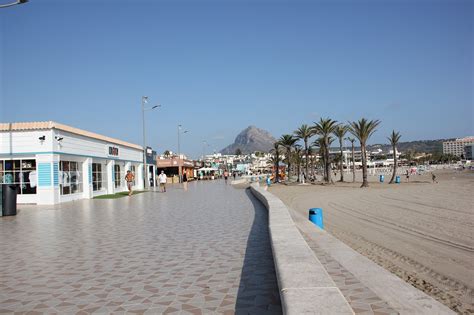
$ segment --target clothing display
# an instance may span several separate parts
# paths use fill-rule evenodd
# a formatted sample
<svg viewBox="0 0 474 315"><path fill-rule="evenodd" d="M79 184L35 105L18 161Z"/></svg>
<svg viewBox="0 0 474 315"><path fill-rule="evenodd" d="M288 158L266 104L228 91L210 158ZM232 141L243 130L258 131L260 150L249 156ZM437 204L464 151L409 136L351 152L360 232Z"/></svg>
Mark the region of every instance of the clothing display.
<svg viewBox="0 0 474 315"><path fill-rule="evenodd" d="M30 183L30 185L32 188L36 187L37 183L37 172L35 171L31 171L28 176L28 179Z"/></svg>

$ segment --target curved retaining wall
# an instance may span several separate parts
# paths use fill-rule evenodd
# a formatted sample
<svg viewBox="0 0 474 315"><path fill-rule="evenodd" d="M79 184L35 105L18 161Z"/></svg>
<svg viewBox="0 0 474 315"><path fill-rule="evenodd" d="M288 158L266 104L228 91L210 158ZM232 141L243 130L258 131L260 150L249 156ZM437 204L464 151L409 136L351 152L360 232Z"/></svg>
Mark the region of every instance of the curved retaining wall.
<svg viewBox="0 0 474 315"><path fill-rule="evenodd" d="M294 223L287 208L281 200L259 187L259 183L255 183L250 186L253 195L263 203L269 212L269 228L273 254L283 310L285 314L354 314L352 309L325 269L301 235Z"/></svg>

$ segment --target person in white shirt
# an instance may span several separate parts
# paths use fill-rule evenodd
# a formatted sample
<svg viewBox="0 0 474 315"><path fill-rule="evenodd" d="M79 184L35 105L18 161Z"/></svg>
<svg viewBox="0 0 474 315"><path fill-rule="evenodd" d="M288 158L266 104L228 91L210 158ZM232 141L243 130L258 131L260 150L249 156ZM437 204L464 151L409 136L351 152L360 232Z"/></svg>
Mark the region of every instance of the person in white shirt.
<svg viewBox="0 0 474 315"><path fill-rule="evenodd" d="M162 170L160 175L158 177L161 192L166 192L166 187L167 177L163 170Z"/></svg>

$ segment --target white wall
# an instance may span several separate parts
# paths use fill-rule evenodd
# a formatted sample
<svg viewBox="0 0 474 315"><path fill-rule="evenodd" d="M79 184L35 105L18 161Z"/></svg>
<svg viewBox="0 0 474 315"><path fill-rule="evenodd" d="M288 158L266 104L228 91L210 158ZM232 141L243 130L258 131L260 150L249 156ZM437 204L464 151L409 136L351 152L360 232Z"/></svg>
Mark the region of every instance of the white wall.
<svg viewBox="0 0 474 315"><path fill-rule="evenodd" d="M10 154L10 142L11 144L11 151L15 154L22 153L45 152L49 152L53 151L52 142L53 134L52 130L42 130L38 131L26 131L0 132L0 154ZM46 137L45 141L40 141L39 137L44 136Z"/></svg>
<svg viewBox="0 0 474 315"><path fill-rule="evenodd" d="M37 195L18 195L19 203L53 204L77 199L88 198L101 194L118 192L127 190L124 178L125 171L133 164L136 169L136 189L143 189L143 179L142 164L143 154L141 150L123 146L59 130L45 130L0 132L0 159L5 159L12 153L14 158L35 158L37 163L51 163L51 186L37 187ZM61 161L77 161L82 163L83 192L71 195L60 195L59 186L54 180L54 170L53 163ZM107 170L105 185L107 187L102 191L93 192L89 177L89 165L93 162L102 164ZM121 165L121 186L115 189L113 178L114 164ZM109 155L109 147L118 148L118 156ZM61 141L56 141L55 136L62 137ZM42 136L46 137L44 141L38 139Z"/></svg>
<svg viewBox="0 0 474 315"><path fill-rule="evenodd" d="M97 157L111 159L115 159L139 162L143 160L143 154L141 150L131 148L111 143L66 132L59 130L54 130L54 135L64 138L59 142L54 140L53 147L53 151L64 153ZM119 156L110 156L108 153L108 147L115 147L119 149Z"/></svg>

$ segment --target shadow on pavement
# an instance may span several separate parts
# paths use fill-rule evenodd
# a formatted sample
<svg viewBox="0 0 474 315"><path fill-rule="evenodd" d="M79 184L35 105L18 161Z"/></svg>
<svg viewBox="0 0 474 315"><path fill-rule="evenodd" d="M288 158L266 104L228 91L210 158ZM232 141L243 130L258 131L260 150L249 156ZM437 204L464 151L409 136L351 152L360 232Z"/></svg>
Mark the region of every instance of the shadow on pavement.
<svg viewBox="0 0 474 315"><path fill-rule="evenodd" d="M246 250L239 288L236 303L236 314L281 314L281 304L270 241L268 225L268 214L267 210L252 194L248 188L245 192L250 199L254 207L254 218L251 230L248 238Z"/></svg>

